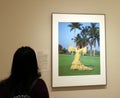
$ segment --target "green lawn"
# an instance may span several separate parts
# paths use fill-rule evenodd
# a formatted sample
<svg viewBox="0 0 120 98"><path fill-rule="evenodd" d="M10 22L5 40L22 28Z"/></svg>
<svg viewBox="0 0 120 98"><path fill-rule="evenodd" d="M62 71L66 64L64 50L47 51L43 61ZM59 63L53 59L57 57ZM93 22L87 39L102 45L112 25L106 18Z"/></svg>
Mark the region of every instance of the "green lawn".
<svg viewBox="0 0 120 98"><path fill-rule="evenodd" d="M67 76L82 75L95 75L100 74L100 57L98 56L81 56L81 61L84 65L92 67L94 69L91 71L87 71L73 70L70 69L74 56L74 55L63 54L59 54L59 76Z"/></svg>

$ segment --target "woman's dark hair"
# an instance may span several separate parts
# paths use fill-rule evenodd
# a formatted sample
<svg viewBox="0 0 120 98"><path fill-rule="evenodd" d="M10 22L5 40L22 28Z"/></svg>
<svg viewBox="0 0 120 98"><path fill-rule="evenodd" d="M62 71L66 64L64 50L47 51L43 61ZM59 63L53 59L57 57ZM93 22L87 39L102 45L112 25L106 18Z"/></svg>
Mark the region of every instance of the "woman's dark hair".
<svg viewBox="0 0 120 98"><path fill-rule="evenodd" d="M81 43L78 43L77 46L79 45L80 47L81 49L82 47Z"/></svg>
<svg viewBox="0 0 120 98"><path fill-rule="evenodd" d="M41 75L39 71L37 70L39 70L36 56L35 52L31 47L25 46L23 47L21 47L17 49L13 57L13 59L11 71L10 75L7 79L0 81L0 87L5 87L7 89L8 95L8 96L11 95L12 92L16 87L20 89L25 90L23 89L29 90L29 89L35 80L39 78L40 76L41 78Z"/></svg>
<svg viewBox="0 0 120 98"><path fill-rule="evenodd" d="M13 57L12 67L11 70L11 74L9 78L9 80L17 82L18 81L24 80L24 81L28 80L28 81L32 80L31 81L35 79L40 77L41 75L38 71L38 65L36 56L35 51L30 47L26 46L24 47L20 47L15 53Z"/></svg>

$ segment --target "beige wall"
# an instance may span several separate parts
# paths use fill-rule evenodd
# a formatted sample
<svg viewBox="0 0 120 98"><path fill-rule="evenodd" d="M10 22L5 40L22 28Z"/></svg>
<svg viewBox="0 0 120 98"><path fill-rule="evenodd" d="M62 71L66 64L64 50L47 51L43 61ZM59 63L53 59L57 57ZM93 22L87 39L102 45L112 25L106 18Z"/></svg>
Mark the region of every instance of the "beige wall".
<svg viewBox="0 0 120 98"><path fill-rule="evenodd" d="M120 1L118 0L0 0L0 79L2 79L8 76L10 71L12 59L12 56L15 50L19 47L23 45L27 45L33 47L37 52L41 51L41 49L45 52L47 49L48 59L49 57L48 63L49 67L47 71L43 71L42 73L43 77L47 84L51 98L120 98L119 87L120 89L120 76L119 78L120 70L120 62L119 58L120 52L119 54L120 42L120 32L119 28L120 24L120 19L119 21L120 15L119 11L120 7ZM106 61L107 65L107 86L104 87L100 86L90 87L78 87L54 89L51 88L51 14L52 12L69 13L89 13L106 14L106 49L107 57Z"/></svg>

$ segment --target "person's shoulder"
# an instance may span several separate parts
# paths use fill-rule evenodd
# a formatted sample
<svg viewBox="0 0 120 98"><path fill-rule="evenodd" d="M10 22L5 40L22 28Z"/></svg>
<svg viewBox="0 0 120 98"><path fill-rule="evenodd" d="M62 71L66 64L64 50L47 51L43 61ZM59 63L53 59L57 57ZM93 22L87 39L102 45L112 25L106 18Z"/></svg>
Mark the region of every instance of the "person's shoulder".
<svg viewBox="0 0 120 98"><path fill-rule="evenodd" d="M4 86L5 86L6 82L7 81L3 80L1 81L0 82L0 88Z"/></svg>
<svg viewBox="0 0 120 98"><path fill-rule="evenodd" d="M41 79L36 80L39 82L37 83L45 84L45 81L44 80L40 78Z"/></svg>
<svg viewBox="0 0 120 98"><path fill-rule="evenodd" d="M6 89L8 87L7 80L4 80L0 81L0 90Z"/></svg>
<svg viewBox="0 0 120 98"><path fill-rule="evenodd" d="M40 87L45 87L46 85L45 81L44 80L40 78L41 79L37 79L35 87L37 86Z"/></svg>

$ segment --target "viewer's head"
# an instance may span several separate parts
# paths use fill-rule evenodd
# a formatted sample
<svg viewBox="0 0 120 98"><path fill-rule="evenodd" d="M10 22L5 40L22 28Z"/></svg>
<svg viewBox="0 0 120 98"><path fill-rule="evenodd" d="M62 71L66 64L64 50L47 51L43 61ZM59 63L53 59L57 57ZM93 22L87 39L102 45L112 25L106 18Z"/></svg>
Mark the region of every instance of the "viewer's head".
<svg viewBox="0 0 120 98"><path fill-rule="evenodd" d="M17 78L17 77L20 78L32 78L32 77L36 78L40 76L39 72L38 71L38 67L36 55L34 50L31 48L27 46L23 47L20 47L19 50L18 48L13 57L13 59L11 71L11 76Z"/></svg>

